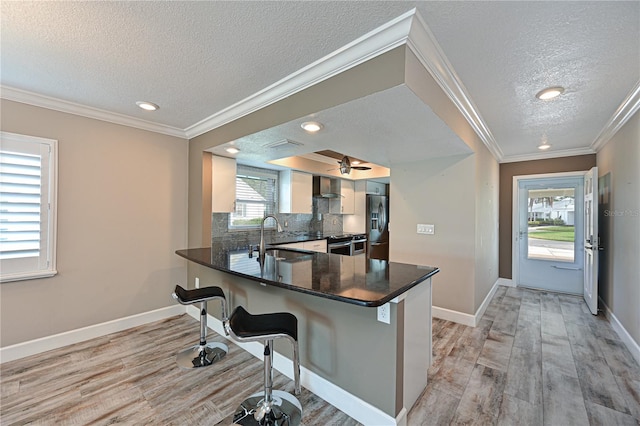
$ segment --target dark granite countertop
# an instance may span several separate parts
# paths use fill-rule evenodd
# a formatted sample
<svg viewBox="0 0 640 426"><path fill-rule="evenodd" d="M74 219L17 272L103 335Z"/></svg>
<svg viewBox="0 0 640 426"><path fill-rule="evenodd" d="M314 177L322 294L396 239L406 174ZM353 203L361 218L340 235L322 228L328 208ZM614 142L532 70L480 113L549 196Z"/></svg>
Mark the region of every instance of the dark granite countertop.
<svg viewBox="0 0 640 426"><path fill-rule="evenodd" d="M200 248L177 250L176 254L189 260L211 268L265 284L357 305L372 307L383 305L439 272L437 267L421 266L372 259L367 259L365 255L350 256L285 249L274 247L268 251L261 265L257 251L250 258L247 248L238 249L215 243L212 248Z"/></svg>

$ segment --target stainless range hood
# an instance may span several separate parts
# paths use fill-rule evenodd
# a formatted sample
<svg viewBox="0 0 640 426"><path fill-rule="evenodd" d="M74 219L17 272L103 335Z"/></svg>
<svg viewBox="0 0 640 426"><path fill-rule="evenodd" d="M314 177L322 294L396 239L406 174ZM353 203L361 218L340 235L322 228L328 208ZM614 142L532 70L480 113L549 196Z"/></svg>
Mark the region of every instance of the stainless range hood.
<svg viewBox="0 0 640 426"><path fill-rule="evenodd" d="M337 198L341 197L340 190L340 184L339 180L323 176L313 176L313 196L317 198Z"/></svg>

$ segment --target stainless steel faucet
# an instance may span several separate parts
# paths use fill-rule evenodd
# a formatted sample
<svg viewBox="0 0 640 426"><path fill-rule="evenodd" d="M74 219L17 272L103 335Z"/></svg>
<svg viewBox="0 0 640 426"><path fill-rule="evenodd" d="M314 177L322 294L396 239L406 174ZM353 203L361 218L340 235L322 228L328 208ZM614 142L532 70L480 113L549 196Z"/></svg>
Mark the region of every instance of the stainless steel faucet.
<svg viewBox="0 0 640 426"><path fill-rule="evenodd" d="M276 216L274 215L265 215L261 223L261 231L260 236L259 253L260 259L264 259L265 255L264 229L264 225L265 221L269 218L273 218L275 221L277 225L277 232L283 232L283 231Z"/></svg>

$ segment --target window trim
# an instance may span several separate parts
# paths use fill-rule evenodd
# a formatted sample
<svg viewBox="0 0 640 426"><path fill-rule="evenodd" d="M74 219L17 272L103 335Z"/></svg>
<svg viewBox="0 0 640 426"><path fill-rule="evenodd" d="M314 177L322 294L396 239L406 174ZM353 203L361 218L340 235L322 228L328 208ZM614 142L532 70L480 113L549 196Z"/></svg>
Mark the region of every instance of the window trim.
<svg viewBox="0 0 640 426"><path fill-rule="evenodd" d="M57 244L57 218L58 172L58 140L0 131L0 140L3 142L22 142L43 144L49 146L49 158L46 176L48 187L47 194L49 207L46 219L47 227L46 255L47 259L47 264L46 268L5 274L0 271L0 283L45 278L54 276L58 273L57 268L56 250Z"/></svg>

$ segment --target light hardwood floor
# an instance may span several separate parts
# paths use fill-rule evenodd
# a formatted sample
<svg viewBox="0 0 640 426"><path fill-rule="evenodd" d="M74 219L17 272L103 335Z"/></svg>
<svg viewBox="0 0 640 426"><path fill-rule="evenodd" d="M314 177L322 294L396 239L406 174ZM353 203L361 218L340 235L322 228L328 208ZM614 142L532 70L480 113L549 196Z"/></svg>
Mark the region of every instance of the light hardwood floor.
<svg viewBox="0 0 640 426"><path fill-rule="evenodd" d="M500 287L476 329L434 318L434 362L428 373L430 383L409 414L408 425L473 424L579 425L594 424L640 424L640 369L605 318L591 316L581 298L529 290ZM112 424L203 425L224 424L240 401L247 395L260 389L262 381L262 362L232 344L225 362L200 370L181 370L175 365L174 355L178 350L194 344L198 333L198 323L190 317L183 315L1 365L0 424ZM303 390L301 399L304 425L354 425L358 423L307 390ZM293 382L276 372L273 387L293 391ZM211 340L224 341L220 336L213 335Z"/></svg>

